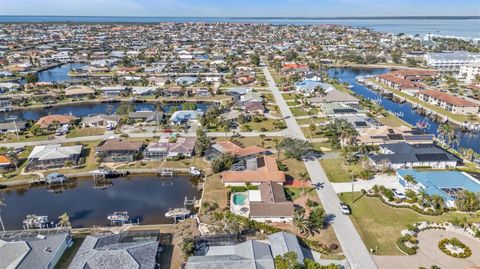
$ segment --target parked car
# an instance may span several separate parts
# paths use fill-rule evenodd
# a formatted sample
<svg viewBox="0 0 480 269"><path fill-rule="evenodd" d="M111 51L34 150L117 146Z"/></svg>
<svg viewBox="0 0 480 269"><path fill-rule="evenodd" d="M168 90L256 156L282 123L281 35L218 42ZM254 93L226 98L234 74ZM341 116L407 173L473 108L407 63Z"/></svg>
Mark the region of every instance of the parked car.
<svg viewBox="0 0 480 269"><path fill-rule="evenodd" d="M344 203L340 203L339 205L342 213L345 215L350 215L351 213L350 207L346 204Z"/></svg>
<svg viewBox="0 0 480 269"><path fill-rule="evenodd" d="M392 190L394 194L395 197L402 200L406 199L406 198L405 194L401 192L394 188Z"/></svg>

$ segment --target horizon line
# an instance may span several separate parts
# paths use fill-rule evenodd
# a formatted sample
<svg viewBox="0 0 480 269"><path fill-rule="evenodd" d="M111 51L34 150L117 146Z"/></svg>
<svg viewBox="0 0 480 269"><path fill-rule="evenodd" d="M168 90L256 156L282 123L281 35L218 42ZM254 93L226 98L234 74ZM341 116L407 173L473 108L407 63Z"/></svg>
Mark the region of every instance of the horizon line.
<svg viewBox="0 0 480 269"><path fill-rule="evenodd" d="M298 16L119 16L113 15L109 16L101 15L12 15L8 15L0 14L0 18L3 17L82 17L125 18L213 18L246 19L480 19L480 15L437 15L415 16L404 16L400 15L396 16L332 16L328 17Z"/></svg>

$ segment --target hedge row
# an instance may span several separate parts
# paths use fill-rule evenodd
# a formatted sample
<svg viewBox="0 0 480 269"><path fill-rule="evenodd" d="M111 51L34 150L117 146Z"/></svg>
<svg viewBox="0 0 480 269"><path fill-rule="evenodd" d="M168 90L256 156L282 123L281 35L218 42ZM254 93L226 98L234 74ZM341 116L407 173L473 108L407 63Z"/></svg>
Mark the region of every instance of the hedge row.
<svg viewBox="0 0 480 269"><path fill-rule="evenodd" d="M406 245L405 242L409 242L413 244L417 244L418 242L418 241L414 236L408 235L406 235L401 237L396 240L396 245L400 250L408 255L413 255L417 253L417 248L419 247L414 246L416 247L411 248Z"/></svg>
<svg viewBox="0 0 480 269"><path fill-rule="evenodd" d="M432 211L434 210L429 211L425 211L415 205L410 206L406 205L397 205L386 202L382 195L378 194L373 194L366 192L365 194L369 197L375 197L379 199L380 199L381 202L388 206L396 208L405 208L410 209L418 213L423 215L436 216L442 215L444 212L440 210Z"/></svg>

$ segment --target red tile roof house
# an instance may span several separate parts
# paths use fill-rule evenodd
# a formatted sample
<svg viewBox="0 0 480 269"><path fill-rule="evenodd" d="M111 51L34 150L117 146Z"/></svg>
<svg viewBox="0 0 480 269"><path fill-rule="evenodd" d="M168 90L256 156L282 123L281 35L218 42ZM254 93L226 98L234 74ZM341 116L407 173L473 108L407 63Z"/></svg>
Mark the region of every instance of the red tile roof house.
<svg viewBox="0 0 480 269"><path fill-rule="evenodd" d="M411 95L412 95L425 88L424 84L413 82L409 80L396 76L390 73L386 74L382 74L377 77L377 81L384 84L397 90L403 91L410 94Z"/></svg>
<svg viewBox="0 0 480 269"><path fill-rule="evenodd" d="M417 94L418 98L425 102L442 108L455 114L476 114L480 112L480 102L452 95L448 93L435 90L424 90Z"/></svg>
<svg viewBox="0 0 480 269"><path fill-rule="evenodd" d="M60 125L69 124L73 122L76 118L75 116L67 115L49 115L47 116L41 117L36 123L40 128L45 129L49 129L56 128Z"/></svg>
<svg viewBox="0 0 480 269"><path fill-rule="evenodd" d="M0 170L3 169L10 167L12 164L11 160L5 155L0 155Z"/></svg>
<svg viewBox="0 0 480 269"><path fill-rule="evenodd" d="M247 161L247 170L241 171L226 171L221 173L222 182L227 186L246 186L247 184L256 185L263 183L273 182L283 184L286 180L284 172L280 171L277 166L275 157L269 156L261 156L259 157L252 158Z"/></svg>
<svg viewBox="0 0 480 269"><path fill-rule="evenodd" d="M128 141L116 139L110 139L100 143L96 149L96 154L102 162L130 162L135 160L138 158L144 147L143 142L133 141Z"/></svg>
<svg viewBox="0 0 480 269"><path fill-rule="evenodd" d="M303 73L308 72L309 70L308 65L304 64L290 63L284 63L282 67L282 73L284 74Z"/></svg>
<svg viewBox="0 0 480 269"><path fill-rule="evenodd" d="M243 160L254 157L258 155L264 155L270 152L266 149L255 146L243 147L238 145L233 142L229 141L218 141L211 147L206 154L206 159L211 160L217 158L221 154L230 153L234 155Z"/></svg>

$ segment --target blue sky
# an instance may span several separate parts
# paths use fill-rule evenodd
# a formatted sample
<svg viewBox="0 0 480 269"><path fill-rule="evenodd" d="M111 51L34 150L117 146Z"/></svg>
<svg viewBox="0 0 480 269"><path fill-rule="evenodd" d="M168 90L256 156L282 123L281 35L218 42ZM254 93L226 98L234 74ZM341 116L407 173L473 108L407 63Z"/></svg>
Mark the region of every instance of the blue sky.
<svg viewBox="0 0 480 269"><path fill-rule="evenodd" d="M0 0L0 15L57 15L106 16L216 16L220 17L229 16L247 17L252 16L294 16L323 17L348 16L429 16L440 15L461 16L465 15L474 16L480 16L480 0Z"/></svg>

